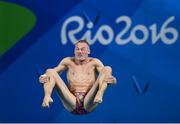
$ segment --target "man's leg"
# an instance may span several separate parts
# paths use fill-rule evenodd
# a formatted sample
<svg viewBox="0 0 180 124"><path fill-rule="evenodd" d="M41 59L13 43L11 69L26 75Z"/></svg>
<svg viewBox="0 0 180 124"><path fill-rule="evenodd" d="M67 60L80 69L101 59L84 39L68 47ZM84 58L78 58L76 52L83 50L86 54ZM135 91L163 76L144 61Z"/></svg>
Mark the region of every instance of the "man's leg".
<svg viewBox="0 0 180 124"><path fill-rule="evenodd" d="M98 104L102 102L102 98L105 91L107 87L107 84L110 82L106 82L105 78L106 80L106 76L107 77L112 75L112 71L111 67L104 67L101 71L95 83L86 96L84 100L84 108L88 111L90 112L94 110L94 109ZM112 79L113 84L114 82L113 80L115 79Z"/></svg>
<svg viewBox="0 0 180 124"><path fill-rule="evenodd" d="M64 82L60 77L59 74L52 69L48 69L46 72L46 74L50 77L49 82L45 83L44 86L44 90L45 94L44 99L42 105L44 107L49 107L49 103L53 102L52 101L51 96L53 88L55 87L65 108L69 111L73 111L76 107L76 100L75 96L71 93Z"/></svg>

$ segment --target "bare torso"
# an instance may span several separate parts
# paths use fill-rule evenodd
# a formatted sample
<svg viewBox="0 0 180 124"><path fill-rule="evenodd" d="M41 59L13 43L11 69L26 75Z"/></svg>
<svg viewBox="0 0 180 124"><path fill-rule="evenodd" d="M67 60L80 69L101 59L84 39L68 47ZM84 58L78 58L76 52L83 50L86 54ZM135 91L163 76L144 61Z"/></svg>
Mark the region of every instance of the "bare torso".
<svg viewBox="0 0 180 124"><path fill-rule="evenodd" d="M80 65L81 64L76 64L74 60L74 58L70 58L70 60L67 64L67 75L68 85L69 89L72 93L83 92L87 93L91 88L95 82L96 80L96 70L95 63L93 59L94 58L89 58L88 62L84 64Z"/></svg>

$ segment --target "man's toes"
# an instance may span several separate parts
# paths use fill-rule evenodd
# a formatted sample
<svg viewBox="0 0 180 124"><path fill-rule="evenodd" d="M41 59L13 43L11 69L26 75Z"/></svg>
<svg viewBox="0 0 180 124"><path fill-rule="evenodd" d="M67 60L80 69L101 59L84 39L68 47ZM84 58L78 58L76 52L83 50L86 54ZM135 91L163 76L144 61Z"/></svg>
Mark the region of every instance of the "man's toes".
<svg viewBox="0 0 180 124"><path fill-rule="evenodd" d="M45 103L43 101L42 106L42 107L46 107Z"/></svg>
<svg viewBox="0 0 180 124"><path fill-rule="evenodd" d="M102 103L102 99L97 99L97 103Z"/></svg>
<svg viewBox="0 0 180 124"><path fill-rule="evenodd" d="M42 107L46 107L49 108L49 103L43 102L42 105Z"/></svg>
<svg viewBox="0 0 180 124"><path fill-rule="evenodd" d="M96 98L95 100L94 98L94 103L102 103L102 99L98 98Z"/></svg>
<svg viewBox="0 0 180 124"><path fill-rule="evenodd" d="M94 100L94 103L102 103L102 97L101 97L97 95Z"/></svg>
<svg viewBox="0 0 180 124"><path fill-rule="evenodd" d="M50 97L49 103L53 103L53 99Z"/></svg>

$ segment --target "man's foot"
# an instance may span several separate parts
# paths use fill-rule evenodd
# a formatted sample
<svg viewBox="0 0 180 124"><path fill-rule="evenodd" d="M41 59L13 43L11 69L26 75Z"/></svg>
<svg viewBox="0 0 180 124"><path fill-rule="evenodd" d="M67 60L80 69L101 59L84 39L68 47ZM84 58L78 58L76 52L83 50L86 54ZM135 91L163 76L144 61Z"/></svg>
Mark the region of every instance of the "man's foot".
<svg viewBox="0 0 180 124"><path fill-rule="evenodd" d="M43 100L42 107L49 107L49 104L52 103L53 103L53 99L49 96L45 96Z"/></svg>
<svg viewBox="0 0 180 124"><path fill-rule="evenodd" d="M95 97L94 99L94 103L102 103L103 99L102 101L102 94L99 92L98 92Z"/></svg>

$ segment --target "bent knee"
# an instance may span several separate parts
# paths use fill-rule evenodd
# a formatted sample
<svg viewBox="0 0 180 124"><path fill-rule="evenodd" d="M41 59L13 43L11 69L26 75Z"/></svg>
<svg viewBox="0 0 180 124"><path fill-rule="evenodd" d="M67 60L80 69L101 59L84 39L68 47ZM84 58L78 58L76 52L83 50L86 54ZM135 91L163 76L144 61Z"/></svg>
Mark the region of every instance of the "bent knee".
<svg viewBox="0 0 180 124"><path fill-rule="evenodd" d="M102 68L101 73L110 74L112 73L112 68L109 66L104 66L106 67Z"/></svg>
<svg viewBox="0 0 180 124"><path fill-rule="evenodd" d="M51 69L47 69L46 72L46 74L54 74L55 72L55 70L50 68Z"/></svg>

